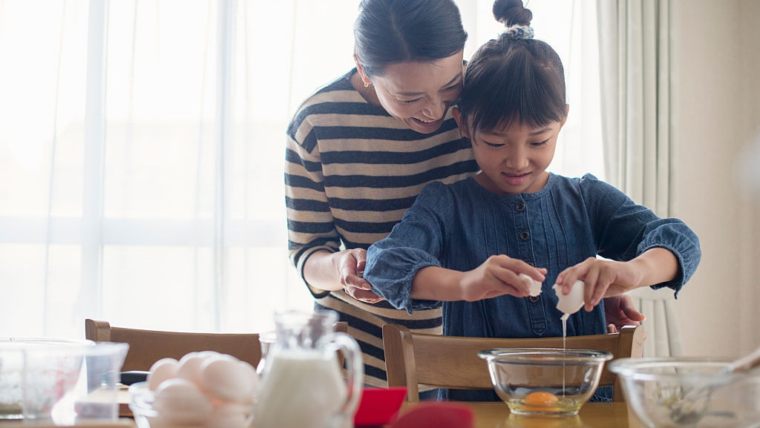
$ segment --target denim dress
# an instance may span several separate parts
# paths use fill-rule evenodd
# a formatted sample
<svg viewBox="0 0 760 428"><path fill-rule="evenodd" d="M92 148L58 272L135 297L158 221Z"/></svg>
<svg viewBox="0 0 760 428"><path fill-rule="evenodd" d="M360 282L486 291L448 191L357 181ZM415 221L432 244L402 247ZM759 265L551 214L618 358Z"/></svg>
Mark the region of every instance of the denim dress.
<svg viewBox="0 0 760 428"><path fill-rule="evenodd" d="M472 178L449 185L432 183L425 187L413 206L388 237L369 247L364 275L375 292L397 308L411 311L440 306L442 302L410 299L410 292L414 276L423 267L436 266L459 271L470 271L484 263L490 256L502 254L548 270L539 298L520 298L504 296L473 302L443 302L443 334L453 336L519 338L562 336L561 312L556 309L557 297L552 288L559 273L591 257L600 257L627 262L653 247L667 248L676 256L679 266L678 274L672 281L655 285L651 288L670 287L676 295L696 270L701 254L698 237L681 221L675 218L661 219L648 208L636 204L621 191L589 174L579 179L550 174L547 184L539 192L508 195L497 195L483 188ZM590 312L582 310L572 315L567 322L567 336L602 334L606 332L603 301ZM443 391L442 398L470 401L499 400L492 391L451 391Z"/></svg>

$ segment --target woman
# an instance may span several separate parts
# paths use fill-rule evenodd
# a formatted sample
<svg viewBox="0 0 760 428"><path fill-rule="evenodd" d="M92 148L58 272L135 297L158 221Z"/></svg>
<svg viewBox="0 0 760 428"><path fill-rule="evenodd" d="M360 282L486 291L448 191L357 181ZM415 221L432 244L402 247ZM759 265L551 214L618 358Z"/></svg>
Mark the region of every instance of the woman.
<svg viewBox="0 0 760 428"><path fill-rule="evenodd" d="M285 174L290 257L316 300L316 309L334 309L349 326L349 333L358 341L364 355L366 385L386 386L381 326L386 323L402 324L413 330L440 334L442 323L440 307L408 314L394 308L370 291L370 285L361 278L368 247L389 234L426 184L435 181L453 183L474 175L478 170L469 144L463 140L449 109L461 92L464 72L463 51L467 35L463 28L459 11L453 0L362 0L355 26L355 68L317 92L303 103L288 128ZM630 300L624 301L628 306L608 304L608 319L620 320L620 324L632 323L640 314L629 310ZM609 312L618 309L618 318Z"/></svg>

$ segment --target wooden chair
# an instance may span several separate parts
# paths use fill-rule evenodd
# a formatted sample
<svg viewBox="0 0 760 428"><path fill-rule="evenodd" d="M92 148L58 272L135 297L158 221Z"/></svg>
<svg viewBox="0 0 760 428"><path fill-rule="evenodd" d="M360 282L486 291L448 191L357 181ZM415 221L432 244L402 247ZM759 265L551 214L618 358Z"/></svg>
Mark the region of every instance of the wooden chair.
<svg viewBox="0 0 760 428"><path fill-rule="evenodd" d="M477 355L480 350L491 348L563 348L562 337L518 339L457 337L413 333L403 326L388 324L383 326L383 339L388 383L388 387L407 387L407 401L418 401L418 384L447 388L493 390L486 361ZM567 337L567 349L590 349L607 351L613 354L613 359L625 357L642 357L644 330L642 326L622 328L621 333ZM621 388L615 374L607 370L606 363L600 381L600 386L615 386L614 390L613 401L624 401Z"/></svg>
<svg viewBox="0 0 760 428"><path fill-rule="evenodd" d="M128 343L130 347L122 367L122 371L148 371L153 364L160 359L168 357L178 359L190 352L209 350L231 355L256 367L261 359L261 350L258 333L229 334L225 333L199 333L147 330L118 327L112 327L108 322L85 319L85 333L87 339L97 342L115 342ZM338 322L335 327L336 331L347 332L347 324L343 322Z"/></svg>

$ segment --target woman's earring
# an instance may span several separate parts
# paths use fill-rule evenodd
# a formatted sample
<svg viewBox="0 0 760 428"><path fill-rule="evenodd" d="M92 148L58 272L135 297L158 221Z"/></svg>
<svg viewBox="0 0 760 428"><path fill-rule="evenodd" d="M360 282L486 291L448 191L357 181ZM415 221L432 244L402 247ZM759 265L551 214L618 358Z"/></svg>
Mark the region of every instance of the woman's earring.
<svg viewBox="0 0 760 428"><path fill-rule="evenodd" d="M369 84L368 82L362 82L364 83L364 87L367 88L368 88Z"/></svg>

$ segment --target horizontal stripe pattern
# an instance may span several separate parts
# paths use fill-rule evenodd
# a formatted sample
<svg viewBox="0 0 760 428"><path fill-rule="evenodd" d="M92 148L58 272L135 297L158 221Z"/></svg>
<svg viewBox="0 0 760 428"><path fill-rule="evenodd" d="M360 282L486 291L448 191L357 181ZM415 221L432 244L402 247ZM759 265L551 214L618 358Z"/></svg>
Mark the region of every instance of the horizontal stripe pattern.
<svg viewBox="0 0 760 428"><path fill-rule="evenodd" d="M382 347L382 326L387 323L401 324L414 331L432 334L442 334L442 320L439 310L418 311L409 316L406 312L395 310L385 301L377 305L371 305L355 301L343 292L339 291L331 293L315 302L315 310L332 310L337 312L341 321L347 322L349 326L348 332L357 342L362 352L365 369L365 384L380 387L387 387L387 380L385 372L384 353ZM386 306L378 308L373 310L373 306ZM399 311L403 314L399 319Z"/></svg>
<svg viewBox="0 0 760 428"><path fill-rule="evenodd" d="M478 171L468 142L463 139L450 113L439 130L431 134L417 133L379 107L367 103L351 85L349 79L352 71L319 91L304 102L288 128L285 161L285 185L289 248L291 260L302 275L304 262L316 251L337 251L341 248L365 248L387 236L414 202L424 186L434 181L453 183L471 176ZM402 324L415 331L440 334L442 330L441 308L415 312L411 315L393 308L387 302L371 305L356 301L341 291L329 293L309 287L316 299L315 308L335 310L349 325L349 332L361 345L365 366L365 383L374 386L386 386L384 355L382 348L382 326L387 323Z"/></svg>

